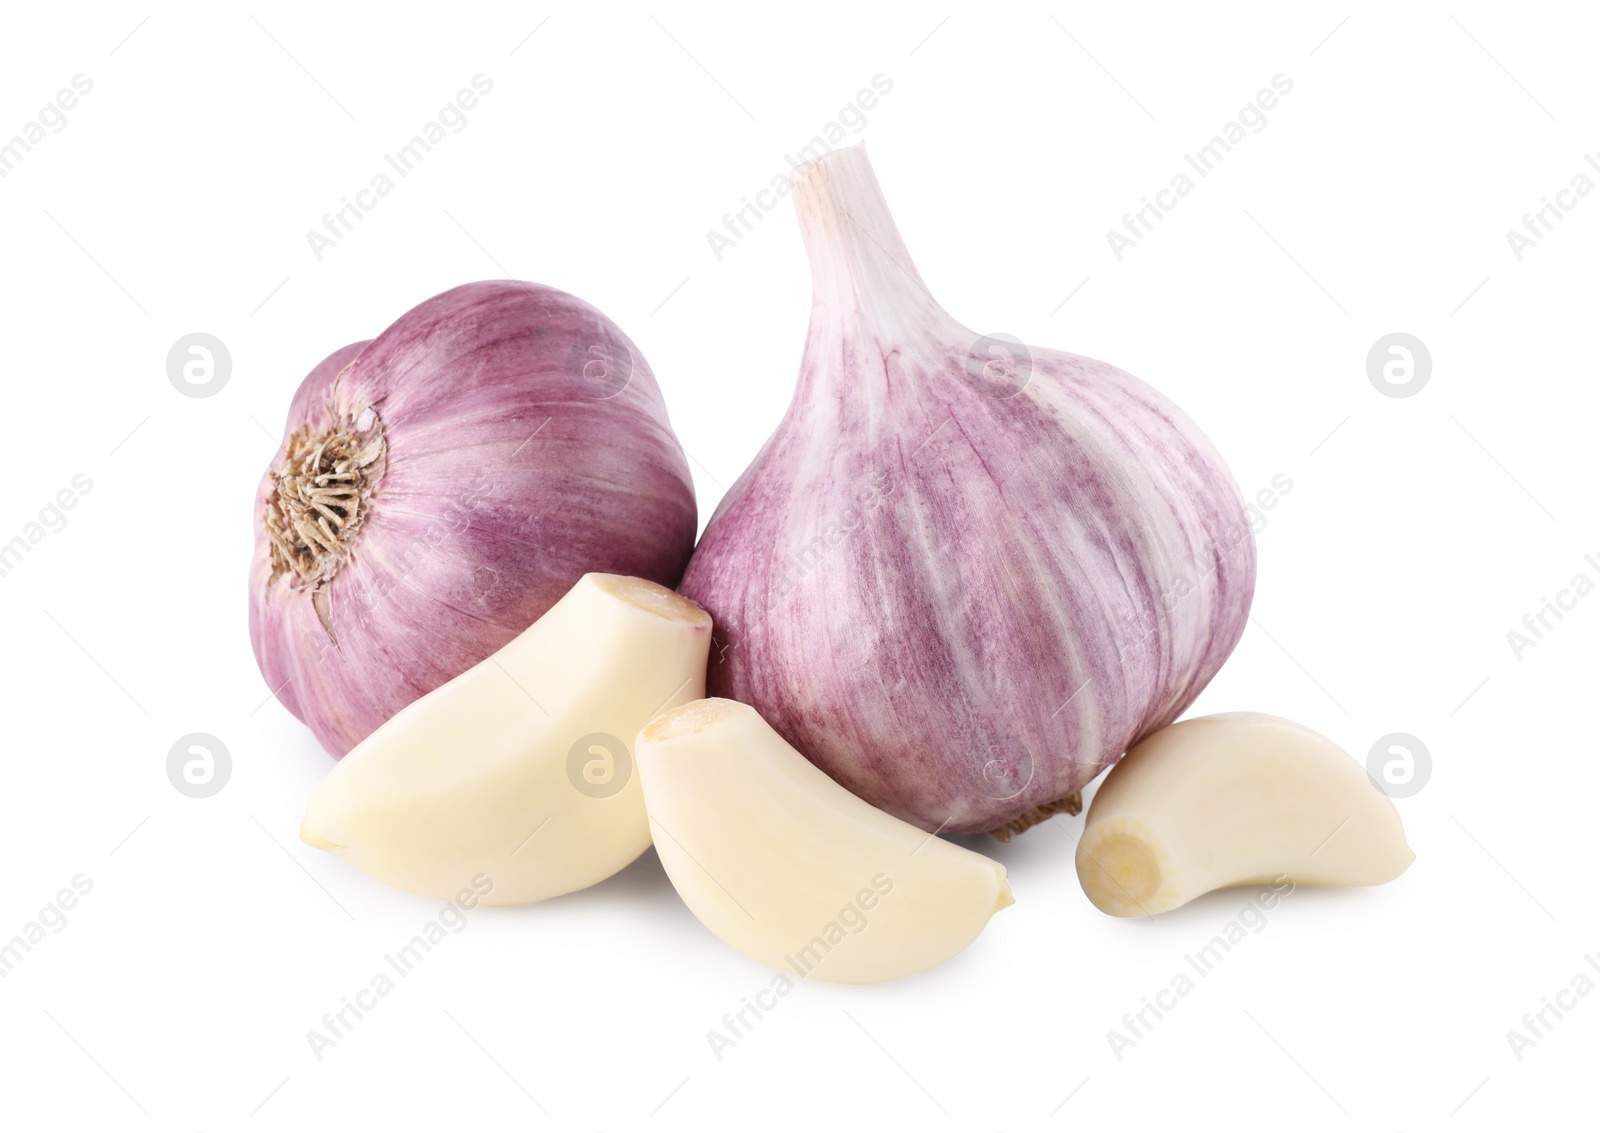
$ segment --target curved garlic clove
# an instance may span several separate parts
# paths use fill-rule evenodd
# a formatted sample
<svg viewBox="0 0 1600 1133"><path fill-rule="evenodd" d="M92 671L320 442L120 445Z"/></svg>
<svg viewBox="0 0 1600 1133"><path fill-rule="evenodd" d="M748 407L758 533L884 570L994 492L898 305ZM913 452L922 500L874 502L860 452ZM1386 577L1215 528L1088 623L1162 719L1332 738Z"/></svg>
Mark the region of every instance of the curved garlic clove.
<svg viewBox="0 0 1600 1133"><path fill-rule="evenodd" d="M509 905L535 902L598 883L633 862L651 842L631 747L634 735L657 711L701 697L712 623L699 606L642 578L586 574L533 626L482 662L400 711L347 754L320 783L308 806L300 835L390 886L449 900L465 887L489 885L481 904Z"/></svg>
<svg viewBox="0 0 1600 1133"><path fill-rule="evenodd" d="M1110 772L1091 802L1076 857L1078 876L1092 903L1110 915L1127 917L1163 913L1217 888L1282 880L1315 885L1379 885L1397 878L1414 861L1393 802L1374 785L1360 764L1325 737L1296 723L1264 714L1240 712L1194 718L1161 729L1134 746Z"/></svg>
<svg viewBox="0 0 1600 1133"><path fill-rule="evenodd" d="M1003 865L931 835L878 810L841 787L792 748L749 705L712 698L683 706L656 719L638 735L636 749L658 853L676 889L703 924L746 955L791 973L830 982L871 983L907 976L943 962L969 946L996 911L1014 903Z"/></svg>

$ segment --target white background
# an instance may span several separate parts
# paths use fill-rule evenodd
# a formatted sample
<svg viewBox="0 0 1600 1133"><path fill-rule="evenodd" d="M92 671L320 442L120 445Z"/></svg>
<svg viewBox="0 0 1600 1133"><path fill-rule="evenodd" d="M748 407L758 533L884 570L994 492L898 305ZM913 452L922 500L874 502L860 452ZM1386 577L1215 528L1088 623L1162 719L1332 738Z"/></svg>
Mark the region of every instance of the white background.
<svg viewBox="0 0 1600 1133"><path fill-rule="evenodd" d="M94 89L0 184L5 411L0 412L0 542L82 472L94 489L0 586L6 773L0 800L0 938L10 938L80 872L94 889L0 984L0 1106L7 1126L158 1129L819 1127L1034 1128L1511 1128L1583 1106L1600 1031L1600 994L1587 998L1519 1062L1505 1037L1600 952L1594 877L1594 657L1600 598L1588 598L1518 660L1505 636L1600 554L1593 514L1597 194L1518 262L1505 237L1600 150L1594 31L1580 6L903 6L356 8L281 3L254 9L29 5L6 12L0 140L82 72ZM1083 898L1071 864L1077 818L984 848L1009 866L1017 898L974 947L938 971L877 988L802 985L719 1062L705 1036L772 976L700 927L649 856L602 887L530 909L480 911L319 1063L305 1037L437 911L436 903L390 891L294 838L305 801L330 760L259 680L244 625L253 489L276 446L289 396L311 364L451 285L510 273L593 301L636 339L660 379L708 515L788 405L808 314L809 272L787 203L718 262L705 237L879 73L894 82L860 135L929 288L970 327L1104 358L1154 383L1201 422L1251 494L1282 472L1294 485L1267 516L1253 624L1194 712L1255 708L1310 724L1362 759L1378 736L1406 731L1432 751L1432 778L1399 806L1418 861L1385 889L1295 893L1120 1062L1105 1037L1235 914L1250 894L1226 891L1146 923L1105 918ZM1105 235L1280 72L1294 91L1141 245L1117 261ZM319 263L305 237L478 72L495 86L455 133ZM235 762L225 790L194 801L167 783L167 749L190 731L221 737ZM168 384L167 349L194 330L219 336L234 358L227 388L197 400ZM1365 373L1368 348L1398 330L1429 345L1432 380L1408 399L1380 395Z"/></svg>

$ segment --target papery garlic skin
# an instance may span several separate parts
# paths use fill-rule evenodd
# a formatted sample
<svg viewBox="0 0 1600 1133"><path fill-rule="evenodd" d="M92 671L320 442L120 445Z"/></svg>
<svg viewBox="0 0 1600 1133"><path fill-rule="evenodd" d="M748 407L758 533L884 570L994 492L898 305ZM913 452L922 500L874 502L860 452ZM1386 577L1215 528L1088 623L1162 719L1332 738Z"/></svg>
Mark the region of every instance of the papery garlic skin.
<svg viewBox="0 0 1600 1133"><path fill-rule="evenodd" d="M399 712L336 764L313 793L300 835L388 885L446 900L481 876L492 883L481 903L504 906L536 902L595 884L628 866L649 846L650 836L632 746L635 734L658 712L701 697L712 622L695 604L650 581L589 573L536 623L495 654Z"/></svg>
<svg viewBox="0 0 1600 1133"><path fill-rule="evenodd" d="M1148 916L1174 909L1211 890L1235 885L1286 882L1301 884L1367 886L1388 883L1404 872L1414 860L1393 802L1370 780L1361 764L1325 737L1293 721L1258 713L1234 712L1184 720L1144 738L1109 773L1092 800L1076 854L1076 869L1086 894L1101 911L1120 917Z"/></svg>
<svg viewBox="0 0 1600 1133"><path fill-rule="evenodd" d="M588 571L607 571L675 586L692 549L697 521L691 476L650 368L631 341L599 311L573 296L532 282L492 281L460 286L416 306L374 340L340 349L313 370L293 397L283 443L258 490L255 507L257 541L250 582L250 638L267 687L338 757L406 705L487 657L526 629ZM353 489L346 497L330 491L342 483ZM322 496L337 506L330 520Z"/></svg>
<svg viewBox="0 0 1600 1133"><path fill-rule="evenodd" d="M994 343L960 326L930 298L900 239L861 147L827 154L797 178L795 198L815 277L812 316L797 391L783 422L714 514L679 588L710 610L719 628L707 689L752 704L792 744L860 797L924 829L966 832L1022 827L1057 808L1142 736L1176 719L1214 675L1243 633L1254 584L1255 550L1241 495L1219 454L1194 424L1152 387L1102 362L1034 347L1008 370Z"/></svg>
<svg viewBox="0 0 1600 1133"><path fill-rule="evenodd" d="M744 954L795 975L831 982L862 984L902 978L942 963L971 945L996 912L1014 903L1004 865L929 834L870 805L842 788L790 746L747 704L708 698L663 713L639 734L636 747L646 803L662 865L688 906L709 929Z"/></svg>

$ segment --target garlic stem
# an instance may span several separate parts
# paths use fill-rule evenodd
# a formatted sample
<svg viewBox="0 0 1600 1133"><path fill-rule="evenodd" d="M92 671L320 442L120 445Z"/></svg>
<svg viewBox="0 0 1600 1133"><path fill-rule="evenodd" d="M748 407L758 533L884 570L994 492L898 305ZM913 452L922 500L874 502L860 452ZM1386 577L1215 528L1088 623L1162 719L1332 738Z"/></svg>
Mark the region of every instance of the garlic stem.
<svg viewBox="0 0 1600 1133"><path fill-rule="evenodd" d="M881 346L903 346L903 332L914 328L920 321L906 316L922 313L928 326L947 325L952 321L933 298L917 270L893 220L885 198L874 175L863 143L806 164L795 176L795 203L813 275L813 333L819 318L874 331Z"/></svg>

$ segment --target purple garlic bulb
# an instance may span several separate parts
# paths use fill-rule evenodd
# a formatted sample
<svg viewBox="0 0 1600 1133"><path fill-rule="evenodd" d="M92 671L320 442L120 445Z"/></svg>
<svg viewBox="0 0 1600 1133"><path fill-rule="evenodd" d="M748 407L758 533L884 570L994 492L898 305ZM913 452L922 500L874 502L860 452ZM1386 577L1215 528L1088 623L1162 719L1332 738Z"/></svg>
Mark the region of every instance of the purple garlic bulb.
<svg viewBox="0 0 1600 1133"><path fill-rule="evenodd" d="M937 306L911 263L862 147L833 152L796 173L794 196L814 276L813 310L796 395L778 428L717 509L687 569L680 590L710 611L717 626L707 693L750 703L789 742L856 795L929 831L1011 833L1062 810L1075 811L1078 791L1141 737L1175 720L1213 677L1243 634L1254 586L1255 550L1241 495L1221 457L1192 421L1151 386L1100 361L969 332Z"/></svg>
<svg viewBox="0 0 1600 1133"><path fill-rule="evenodd" d="M273 694L339 757L400 709L487 658L524 631L588 572L614 573L676 585L692 549L698 515L689 470L653 375L635 346L612 321L581 299L539 284L502 280L458 286L413 308L373 340L339 349L311 371L290 403L284 439L254 498L256 546L250 574L250 634L260 670Z"/></svg>

